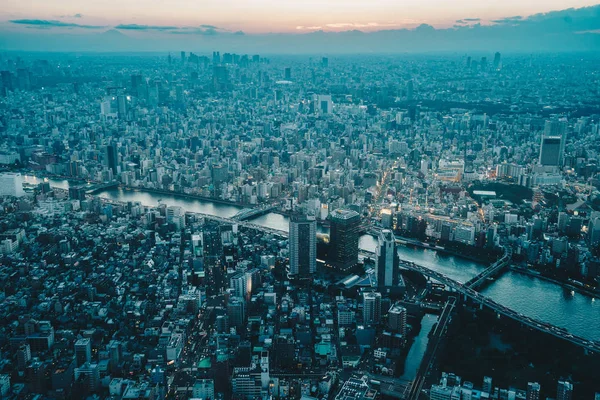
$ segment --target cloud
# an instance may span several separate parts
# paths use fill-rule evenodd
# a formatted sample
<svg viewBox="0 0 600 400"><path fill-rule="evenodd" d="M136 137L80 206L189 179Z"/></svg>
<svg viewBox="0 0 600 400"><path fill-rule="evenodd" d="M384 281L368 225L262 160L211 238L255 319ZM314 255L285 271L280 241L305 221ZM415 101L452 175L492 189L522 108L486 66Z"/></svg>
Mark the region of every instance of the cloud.
<svg viewBox="0 0 600 400"><path fill-rule="evenodd" d="M73 28L96 29L103 28L106 26L87 25L81 24L71 23L55 20L24 19L20 19L16 20L10 20L9 22L20 25L24 25L29 27L46 28Z"/></svg>
<svg viewBox="0 0 600 400"><path fill-rule="evenodd" d="M295 30L321 30L322 28L322 26L296 26Z"/></svg>
<svg viewBox="0 0 600 400"><path fill-rule="evenodd" d="M213 25L206 24L202 24L201 26L200 24L200 28L210 29L219 30L221 29Z"/></svg>
<svg viewBox="0 0 600 400"><path fill-rule="evenodd" d="M122 24L115 26L115 29L122 30L148 31L161 31L176 30L181 28L174 26L158 26L148 25L128 24Z"/></svg>
<svg viewBox="0 0 600 400"><path fill-rule="evenodd" d="M491 22L498 24L515 24L520 23L523 19L523 17L521 16L514 16L512 17L508 17L496 20L492 20Z"/></svg>
<svg viewBox="0 0 600 400"><path fill-rule="evenodd" d="M371 28L392 27L396 27L400 25L396 23L379 23L375 22L363 23L352 23L344 22L342 23L330 23L325 25L326 27L331 28L337 29L342 28Z"/></svg>
<svg viewBox="0 0 600 400"><path fill-rule="evenodd" d="M242 31L240 30L235 32L234 31L233 35L240 36L245 36L245 33Z"/></svg>
<svg viewBox="0 0 600 400"><path fill-rule="evenodd" d="M183 27L168 31L173 34L187 35L194 35L215 36L225 31L219 28L215 27L207 27L210 25L201 25L197 28Z"/></svg>
<svg viewBox="0 0 600 400"><path fill-rule="evenodd" d="M479 22L482 20L479 18L464 18L454 21L458 24L467 24L472 23Z"/></svg>

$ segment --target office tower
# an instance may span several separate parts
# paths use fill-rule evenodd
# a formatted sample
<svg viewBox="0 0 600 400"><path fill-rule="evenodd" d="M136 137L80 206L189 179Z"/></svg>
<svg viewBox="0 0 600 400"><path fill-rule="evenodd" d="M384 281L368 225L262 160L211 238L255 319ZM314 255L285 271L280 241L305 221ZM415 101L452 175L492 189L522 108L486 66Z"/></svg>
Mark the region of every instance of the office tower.
<svg viewBox="0 0 600 400"><path fill-rule="evenodd" d="M185 51L181 51L180 56L181 54L181 62L182 64L185 63L186 59L186 53Z"/></svg>
<svg viewBox="0 0 600 400"><path fill-rule="evenodd" d="M206 221L203 228L202 235L203 236L202 241L204 248L204 252L205 264L214 265L221 256L223 251L221 233L219 224L215 222L210 222Z"/></svg>
<svg viewBox="0 0 600 400"><path fill-rule="evenodd" d="M487 71L488 64L487 63L487 57L482 57L481 60L481 71Z"/></svg>
<svg viewBox="0 0 600 400"><path fill-rule="evenodd" d="M80 366L86 363L90 363L92 361L92 357L91 340L88 338L81 338L76 341L74 346L75 352L76 366Z"/></svg>
<svg viewBox="0 0 600 400"><path fill-rule="evenodd" d="M526 400L539 400L540 398L540 390L541 388L539 383L535 382L529 382L527 388L526 396Z"/></svg>
<svg viewBox="0 0 600 400"><path fill-rule="evenodd" d="M400 333L401 335L406 336L406 331L407 309L397 304L395 304L389 309L388 314L388 328L392 331L396 333Z"/></svg>
<svg viewBox="0 0 600 400"><path fill-rule="evenodd" d="M394 214L392 210L390 209L382 209L381 212L381 222L383 227L388 229L392 229L393 227L393 220Z"/></svg>
<svg viewBox="0 0 600 400"><path fill-rule="evenodd" d="M228 170L226 165L218 163L212 165L211 174L212 182L213 180L213 185L216 187L220 185L222 183L227 181L228 179Z"/></svg>
<svg viewBox="0 0 600 400"><path fill-rule="evenodd" d="M539 164L543 166L555 166L557 167L561 165L563 156L562 150L563 146L562 144L563 138L556 136L546 136L542 136L539 159Z"/></svg>
<svg viewBox="0 0 600 400"><path fill-rule="evenodd" d="M215 65L213 68L213 90L226 90L229 80L228 71L226 65Z"/></svg>
<svg viewBox="0 0 600 400"><path fill-rule="evenodd" d="M369 325L373 325L379 323L381 316L381 294L377 292L367 292L363 294L363 320L364 324Z"/></svg>
<svg viewBox="0 0 600 400"><path fill-rule="evenodd" d="M131 97L126 95L121 94L117 96L117 102L118 110L117 108L119 118L123 119L127 118L127 116L130 106Z"/></svg>
<svg viewBox="0 0 600 400"><path fill-rule="evenodd" d="M180 105L186 104L185 103L185 97L184 86L181 84L177 84L175 88L176 98L176 102Z"/></svg>
<svg viewBox="0 0 600 400"><path fill-rule="evenodd" d="M588 226L588 233L589 243L591 246L595 246L599 244L600 244L600 217L596 217L594 218L590 218L590 220Z"/></svg>
<svg viewBox="0 0 600 400"><path fill-rule="evenodd" d="M496 52L494 58L493 65L495 70L497 70L501 69L501 53L497 52Z"/></svg>
<svg viewBox="0 0 600 400"><path fill-rule="evenodd" d="M241 272L238 272L231 276L229 282L229 287L233 290L233 294L235 297L246 298L247 296L247 285L245 273Z"/></svg>
<svg viewBox="0 0 600 400"><path fill-rule="evenodd" d="M139 91L143 84L143 79L141 74L133 74L135 75L131 75L131 83L132 93L136 95L139 95Z"/></svg>
<svg viewBox="0 0 600 400"><path fill-rule="evenodd" d="M245 300L239 297L231 297L227 305L227 313L229 322L229 326L234 327L240 329L244 326L245 322L246 311Z"/></svg>
<svg viewBox="0 0 600 400"><path fill-rule="evenodd" d="M330 222L330 230L329 257L332 264L337 268L346 269L351 267L358 262L358 249L360 222L361 222L360 215L355 211L344 209L340 209L332 211L329 216Z"/></svg>
<svg viewBox="0 0 600 400"><path fill-rule="evenodd" d="M323 115L327 115L333 113L333 106L332 99L331 95L317 95L313 95L314 110L316 114Z"/></svg>
<svg viewBox="0 0 600 400"><path fill-rule="evenodd" d="M379 288L390 287L397 285L397 277L399 265L399 257L396 250L395 241L395 236L391 230L385 229L380 232L378 240L378 244L376 250L376 260L377 282Z"/></svg>
<svg viewBox="0 0 600 400"><path fill-rule="evenodd" d="M108 345L109 358L110 362L110 367L113 372L118 368L121 363L122 357L122 345L120 341L116 340L111 340Z"/></svg>
<svg viewBox="0 0 600 400"><path fill-rule="evenodd" d="M407 83L407 89L406 87L407 93L407 98L408 100L412 100L413 99L414 89L414 82L411 78Z"/></svg>
<svg viewBox="0 0 600 400"><path fill-rule="evenodd" d="M0 196L8 196L21 197L25 195L23 188L23 178L21 174L17 173L8 172L6 173L0 174Z"/></svg>
<svg viewBox="0 0 600 400"><path fill-rule="evenodd" d="M328 66L328 58L326 57L322 57L321 64L322 67L327 68Z"/></svg>
<svg viewBox="0 0 600 400"><path fill-rule="evenodd" d="M290 270L291 275L297 275L301 277L308 277L316 271L316 220L314 216L297 215L293 215L290 220L289 227L289 248Z"/></svg>
<svg viewBox="0 0 600 400"><path fill-rule="evenodd" d="M284 71L284 79L288 81L290 81L292 77L291 70L291 68L290 67L286 67Z"/></svg>
<svg viewBox="0 0 600 400"><path fill-rule="evenodd" d="M549 120L545 122L544 134L542 135L539 160L539 164L543 166L562 166L564 158L564 152L566 137L567 122L564 118L559 120Z"/></svg>
<svg viewBox="0 0 600 400"><path fill-rule="evenodd" d="M573 386L571 382L565 381L559 381L558 383L556 400L571 400L572 398Z"/></svg>
<svg viewBox="0 0 600 400"><path fill-rule="evenodd" d="M117 174L118 156L117 147L115 143L112 143L105 146L105 164L108 169L112 170L113 174Z"/></svg>
<svg viewBox="0 0 600 400"><path fill-rule="evenodd" d="M467 70L469 70L471 67L471 63L472 59L471 56L468 56L466 60L466 65L465 65Z"/></svg>

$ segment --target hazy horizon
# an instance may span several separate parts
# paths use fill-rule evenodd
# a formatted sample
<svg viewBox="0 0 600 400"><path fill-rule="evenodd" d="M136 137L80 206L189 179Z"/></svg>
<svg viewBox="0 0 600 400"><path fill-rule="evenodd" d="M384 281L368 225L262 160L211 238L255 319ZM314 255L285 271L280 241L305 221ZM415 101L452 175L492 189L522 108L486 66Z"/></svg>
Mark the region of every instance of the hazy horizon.
<svg viewBox="0 0 600 400"><path fill-rule="evenodd" d="M309 7L312 3L304 4L310 11L311 19L303 18L303 9L293 13L297 19L284 23L277 18L283 6L271 7L271 13L262 14L263 29L255 29L258 18L257 12L264 9L255 4L241 19L237 0L229 0L221 4L220 10L229 14L217 16L214 9L205 6L206 15L201 18L185 12L185 0L178 0L162 20L152 17L153 8L140 8L143 12L129 12L134 1L124 2L120 9L122 17L111 19L79 4L59 10L60 1L51 0L31 14L26 14L22 7L11 0L0 15L5 19L0 25L0 51L43 51L57 52L66 51L113 52L126 51L216 51L277 53L284 54L333 53L338 54L371 53L482 51L525 52L600 51L600 5L592 5L586 0L520 4L511 0L499 7L487 2L464 2L464 7L454 6L449 11L447 1L429 0L424 3L409 2L402 4L406 11L395 13L399 6L387 0L377 0L378 7L357 1L346 2L346 7L334 15L317 11L324 7L333 12L337 0L327 2L319 7ZM423 16L423 4L437 5L436 12ZM367 13L359 18L353 15L365 7L378 15ZM582 5L586 7L547 11L561 4L565 7ZM76 6L82 12L68 13L64 11L74 11Z"/></svg>

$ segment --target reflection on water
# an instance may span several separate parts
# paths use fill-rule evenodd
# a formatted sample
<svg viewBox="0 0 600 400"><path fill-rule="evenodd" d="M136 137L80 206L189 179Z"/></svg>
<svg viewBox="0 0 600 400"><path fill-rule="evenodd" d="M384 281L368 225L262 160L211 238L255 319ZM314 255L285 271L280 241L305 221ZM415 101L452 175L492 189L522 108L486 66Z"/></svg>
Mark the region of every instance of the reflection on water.
<svg viewBox="0 0 600 400"><path fill-rule="evenodd" d="M194 212L212 215L227 218L232 217L244 207L198 200L175 195L157 194L148 192L131 190L117 189L103 190L97 194L100 197L116 201L125 202L139 202L144 205L151 206L158 206L159 202L168 206L178 206L189 212Z"/></svg>
<svg viewBox="0 0 600 400"><path fill-rule="evenodd" d="M425 314L421 323L421 329L418 336L415 339L406 358L404 368L404 372L400 379L407 380L412 380L415 378L429 340L428 336L438 318L437 315Z"/></svg>
<svg viewBox="0 0 600 400"><path fill-rule="evenodd" d="M596 301L590 296L564 289L554 283L512 271L508 271L493 283L483 290L483 294L491 298L497 302L525 315L531 316L560 327L563 327L573 334L594 340L600 340L600 301Z"/></svg>

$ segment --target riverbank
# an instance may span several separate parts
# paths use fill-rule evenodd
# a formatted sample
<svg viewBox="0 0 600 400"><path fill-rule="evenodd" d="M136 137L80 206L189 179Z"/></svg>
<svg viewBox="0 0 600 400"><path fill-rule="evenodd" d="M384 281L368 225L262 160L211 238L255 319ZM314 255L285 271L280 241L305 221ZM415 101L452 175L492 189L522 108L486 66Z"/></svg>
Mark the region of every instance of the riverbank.
<svg viewBox="0 0 600 400"><path fill-rule="evenodd" d="M24 175L29 175L38 178L46 178L56 180L61 179L69 182L73 182L89 184L110 184L112 183L125 190L129 190L140 191L150 193L184 197L189 199L215 203L240 207L253 207L257 205L253 204L247 204L213 197L168 190L142 187L137 187L124 185L119 182L108 182L92 181L77 177L52 174L42 171L19 171ZM99 188L95 191L101 191L106 188Z"/></svg>
<svg viewBox="0 0 600 400"><path fill-rule="evenodd" d="M584 288L571 284L567 282L560 281L546 276L536 271L532 271L528 269L521 267L511 266L508 268L512 271L516 272L543 280L548 282L553 283L567 289L573 290L585 295L595 298L600 298L600 292L595 291Z"/></svg>

